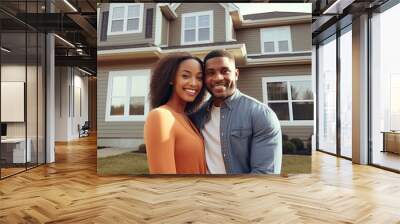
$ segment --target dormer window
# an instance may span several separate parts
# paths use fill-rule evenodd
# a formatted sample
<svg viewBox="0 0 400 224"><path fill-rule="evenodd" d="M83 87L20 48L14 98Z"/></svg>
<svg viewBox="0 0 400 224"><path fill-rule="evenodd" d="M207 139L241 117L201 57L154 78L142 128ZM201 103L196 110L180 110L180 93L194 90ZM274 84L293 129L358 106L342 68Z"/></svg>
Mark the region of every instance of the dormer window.
<svg viewBox="0 0 400 224"><path fill-rule="evenodd" d="M260 30L261 36L261 41L262 53L264 54L268 54L285 53L292 52L291 35L289 26L285 26L283 27L276 27L264 28Z"/></svg>
<svg viewBox="0 0 400 224"><path fill-rule="evenodd" d="M181 39L181 44L190 44L209 43L213 41L213 11L204 11L202 12L198 12L182 14Z"/></svg>
<svg viewBox="0 0 400 224"><path fill-rule="evenodd" d="M108 35L126 34L131 33L138 33L142 32L143 14L143 3L114 3L110 5L109 17L108 30Z"/></svg>

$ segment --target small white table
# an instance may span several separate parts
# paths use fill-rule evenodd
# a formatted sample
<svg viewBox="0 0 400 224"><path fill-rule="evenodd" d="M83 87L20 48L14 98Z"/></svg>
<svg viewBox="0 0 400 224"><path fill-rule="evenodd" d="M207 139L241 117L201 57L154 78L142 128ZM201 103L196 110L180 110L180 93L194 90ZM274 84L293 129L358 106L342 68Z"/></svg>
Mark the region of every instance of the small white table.
<svg viewBox="0 0 400 224"><path fill-rule="evenodd" d="M27 149L25 154L25 138L7 138L5 139L1 139L1 144L9 146L9 145L13 146L13 152L12 154L13 158L12 162L15 163L20 163L31 162L31 139L27 137Z"/></svg>

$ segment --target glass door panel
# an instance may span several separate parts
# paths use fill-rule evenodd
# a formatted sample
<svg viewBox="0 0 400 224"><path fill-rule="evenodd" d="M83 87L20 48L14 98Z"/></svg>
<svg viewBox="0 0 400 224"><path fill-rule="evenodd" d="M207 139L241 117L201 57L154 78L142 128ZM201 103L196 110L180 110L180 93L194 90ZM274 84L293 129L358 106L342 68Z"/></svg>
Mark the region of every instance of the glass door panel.
<svg viewBox="0 0 400 224"><path fill-rule="evenodd" d="M26 59L26 35L25 31L21 32L6 32L3 30L1 34L1 62L1 104L0 108L1 112L1 123L5 126L6 132L3 136L1 142L1 154L2 168L1 172L2 178L26 170L26 162L30 160L30 155L29 146L26 141L26 113L25 109L26 77L27 72Z"/></svg>
<svg viewBox="0 0 400 224"><path fill-rule="evenodd" d="M45 46L45 35L42 33L38 33L38 66L37 64L38 71L38 75L37 80L38 84L37 89L38 87L38 106L37 104L38 110L38 134L37 138L38 144L37 142L38 150L38 164L44 164L45 162L45 105L45 86L46 88L45 81L45 61L46 57Z"/></svg>
<svg viewBox="0 0 400 224"><path fill-rule="evenodd" d="M352 158L352 38L351 25L343 30L340 39L340 104L340 117L341 125L340 123L341 130L340 135L341 133L340 140L341 144L340 149L341 155L348 158Z"/></svg>
<svg viewBox="0 0 400 224"><path fill-rule="evenodd" d="M318 49L318 112L318 149L324 151L331 153L336 154L336 94L336 37L332 35L326 42L321 44Z"/></svg>
<svg viewBox="0 0 400 224"><path fill-rule="evenodd" d="M37 120L38 112L37 102L38 96L38 90L37 86L38 82L38 68L37 64L38 60L37 51L37 42L38 40L37 33L35 32L28 31L27 36L27 51L28 55L27 68L27 92L26 97L27 109L27 137L28 149L30 148L31 153L27 165L28 169L32 167L37 166L38 161L38 143L37 139L38 125L38 118Z"/></svg>
<svg viewBox="0 0 400 224"><path fill-rule="evenodd" d="M371 36L372 43L371 56L372 60L371 89L371 116L372 164L377 165L396 170L400 170L400 106L399 102L400 90L400 64L398 60L398 54L400 51L400 45L397 43L400 38L400 34L398 30L392 28L397 26L398 21L400 21L400 3L379 14L374 14L371 20L372 38Z"/></svg>

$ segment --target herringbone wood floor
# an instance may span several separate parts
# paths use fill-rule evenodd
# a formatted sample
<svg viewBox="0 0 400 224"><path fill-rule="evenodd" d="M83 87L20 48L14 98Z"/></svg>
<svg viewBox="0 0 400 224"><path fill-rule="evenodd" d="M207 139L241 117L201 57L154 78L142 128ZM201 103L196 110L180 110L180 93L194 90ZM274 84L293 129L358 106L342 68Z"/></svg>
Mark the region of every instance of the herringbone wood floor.
<svg viewBox="0 0 400 224"><path fill-rule="evenodd" d="M0 181L0 223L173 223L381 223L400 223L400 175L368 166L352 165L350 161L336 158L316 151L313 156L313 173L309 175L295 175L287 177L270 176L204 177L129 177L125 176L113 177L100 177L96 175L96 139L92 137L80 141L57 145L56 156L56 163L40 167L7 179Z"/></svg>

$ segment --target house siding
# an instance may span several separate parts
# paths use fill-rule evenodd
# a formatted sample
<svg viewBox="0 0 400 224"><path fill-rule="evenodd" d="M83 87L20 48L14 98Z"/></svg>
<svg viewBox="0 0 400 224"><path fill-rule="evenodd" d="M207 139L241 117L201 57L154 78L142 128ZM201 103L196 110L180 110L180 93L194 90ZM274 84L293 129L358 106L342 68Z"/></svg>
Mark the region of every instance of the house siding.
<svg viewBox="0 0 400 224"><path fill-rule="evenodd" d="M311 65L286 65L284 66L259 67L247 68L239 68L238 89L245 94L246 94L255 98L261 102L263 102L262 77L287 76L297 76L308 75L311 77ZM313 132L313 125L309 126L282 126L282 132L287 135L291 138L299 138L303 140L307 140Z"/></svg>
<svg viewBox="0 0 400 224"><path fill-rule="evenodd" d="M312 39L311 24L294 24L296 25L291 25L291 33L292 45L293 51L311 51L312 45L311 41Z"/></svg>
<svg viewBox="0 0 400 224"><path fill-rule="evenodd" d="M169 21L162 15L161 14L162 18L162 21L161 28L162 31L161 36L162 34L161 39L161 45L168 45L168 40L169 28L170 24L169 26Z"/></svg>
<svg viewBox="0 0 400 224"><path fill-rule="evenodd" d="M246 28L248 29L244 29L236 30L236 40L241 43L244 43L248 54L259 54L261 53L260 40L260 28Z"/></svg>
<svg viewBox="0 0 400 224"><path fill-rule="evenodd" d="M121 70L130 70L147 69L151 69L157 60L152 59L148 60L136 61L133 66L130 62L123 64L113 65L105 67L100 67L97 77L97 129L98 127L97 137L100 139L120 139L127 138L125 139L143 138L143 129L144 121L124 121L118 122L110 121L106 122L105 119L106 108L107 98L108 80L110 71Z"/></svg>
<svg viewBox="0 0 400 224"><path fill-rule="evenodd" d="M294 25L290 25L290 29L292 42L292 49L294 52L299 51L311 51L311 24L296 24ZM246 28L244 29L240 29L236 31L237 35L237 41L245 44L248 54L261 54L261 41L260 28Z"/></svg>
<svg viewBox="0 0 400 224"><path fill-rule="evenodd" d="M142 32L140 33L127 34L115 35L108 35L106 40L102 41L98 37L98 46L109 46L116 45L133 44L150 43L154 43L155 31L156 26L155 22L156 22L155 16L156 4L154 3L144 3L143 12L142 23ZM152 31L152 38L145 38L146 24L146 17L147 9L151 9L149 8L153 8ZM108 21L104 23L102 22L103 16L103 12L109 11L110 5L111 4L101 3L99 23L101 25L100 30L100 35L103 29L107 29Z"/></svg>
<svg viewBox="0 0 400 224"><path fill-rule="evenodd" d="M226 40L225 27L225 22L220 22L225 20L225 8L218 3L206 3L208 4L200 3L182 3L176 10L178 18L170 22L169 42L169 46L174 46L181 45L181 15L185 13L208 11L213 10L213 23L214 25L213 30L214 38L213 42L222 42Z"/></svg>
<svg viewBox="0 0 400 224"><path fill-rule="evenodd" d="M232 24L232 38L235 40L237 40L236 34L236 30L235 29ZM232 23L233 25L233 22Z"/></svg>

